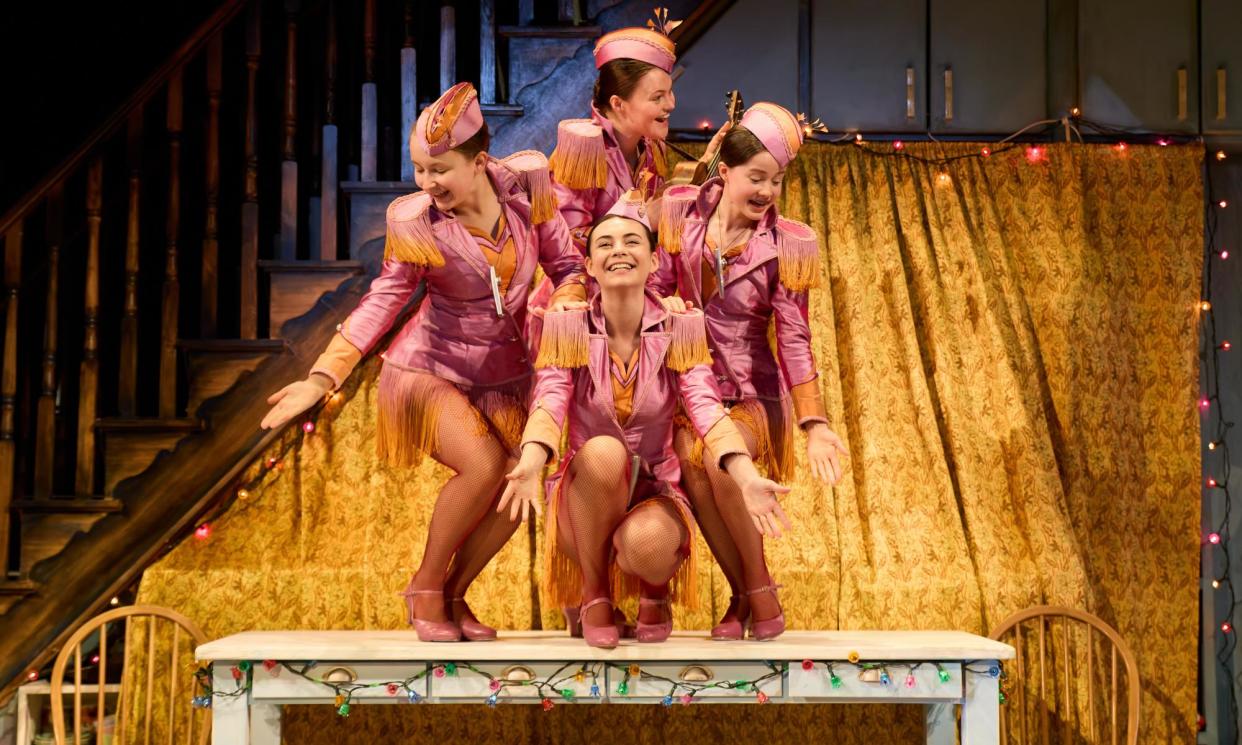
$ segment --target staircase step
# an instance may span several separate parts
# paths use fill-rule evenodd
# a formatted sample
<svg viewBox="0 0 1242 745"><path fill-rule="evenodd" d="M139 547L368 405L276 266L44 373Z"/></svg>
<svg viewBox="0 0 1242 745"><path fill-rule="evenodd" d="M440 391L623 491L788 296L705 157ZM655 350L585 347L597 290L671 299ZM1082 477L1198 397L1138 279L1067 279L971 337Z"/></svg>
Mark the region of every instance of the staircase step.
<svg viewBox="0 0 1242 745"><path fill-rule="evenodd" d="M420 191L415 182L385 181L345 181L340 184L346 204L345 210L349 217L349 252L352 257L360 256L362 247L371 241L378 240L383 241L385 234L385 216L388 205L398 197Z"/></svg>
<svg viewBox="0 0 1242 745"><path fill-rule="evenodd" d="M186 436L203 430L203 423L197 419L134 418L119 417L96 420L96 429L101 433L104 445L104 494L111 495L117 483L124 479L144 471L161 451L171 451L179 440Z"/></svg>
<svg viewBox="0 0 1242 745"><path fill-rule="evenodd" d="M54 496L46 498L26 498L13 501L13 508L18 512L24 514L101 514L122 512L124 508L123 503L117 499L101 496L83 498L74 496Z"/></svg>
<svg viewBox="0 0 1242 745"><path fill-rule="evenodd" d="M321 296L337 288L342 282L364 271L360 261L259 261L259 268L269 276L269 337L276 339L286 321L301 316L311 309Z"/></svg>
<svg viewBox="0 0 1242 745"><path fill-rule="evenodd" d="M39 585L30 579L0 579L0 615L6 613L10 607L23 598L38 593Z"/></svg>
<svg viewBox="0 0 1242 745"><path fill-rule="evenodd" d="M570 25L560 26L519 26L503 25L496 28L499 36L510 38L520 38L563 39L567 38L578 39L595 39L602 35L602 27L595 25L574 26Z"/></svg>
<svg viewBox="0 0 1242 745"><path fill-rule="evenodd" d="M20 571L22 576L27 576L35 565L48 558L58 555L77 534L88 532L94 524L106 516L107 512L81 513L29 513L21 515L21 552ZM117 502L117 509L110 512L120 512L120 504L115 500L106 500L110 502Z"/></svg>
<svg viewBox="0 0 1242 745"><path fill-rule="evenodd" d="M195 414L203 402L224 393L234 386L244 375L248 374L273 355L283 354L289 351L288 343L281 339L264 339L256 340L225 339L221 340L181 340L178 345L185 355L189 387L186 411L190 414Z"/></svg>

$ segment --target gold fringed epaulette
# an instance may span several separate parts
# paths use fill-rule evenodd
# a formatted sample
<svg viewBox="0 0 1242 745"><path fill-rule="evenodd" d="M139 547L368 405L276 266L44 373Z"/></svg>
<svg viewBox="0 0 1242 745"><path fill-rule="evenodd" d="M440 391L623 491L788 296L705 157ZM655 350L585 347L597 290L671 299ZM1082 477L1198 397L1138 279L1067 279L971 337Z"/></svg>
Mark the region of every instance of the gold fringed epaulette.
<svg viewBox="0 0 1242 745"><path fill-rule="evenodd" d="M557 143L549 161L551 172L558 183L575 190L595 188L600 189L606 187L608 175L606 150L602 128L590 119L567 119L559 122Z"/></svg>
<svg viewBox="0 0 1242 745"><path fill-rule="evenodd" d="M553 218L557 210L557 202L552 186L548 160L542 153L534 150L525 150L513 154L500 161L516 175L520 184L528 196L531 207L530 221L532 225L542 224Z"/></svg>
<svg viewBox="0 0 1242 745"><path fill-rule="evenodd" d="M696 308L682 313L670 313L668 321L671 339L666 356L666 366L678 373L684 372L698 365L711 365L711 360L703 313Z"/></svg>
<svg viewBox="0 0 1242 745"><path fill-rule="evenodd" d="M795 292L804 292L819 285L821 268L818 234L809 225L782 217L777 220L776 229L776 242L780 282L788 289Z"/></svg>
<svg viewBox="0 0 1242 745"><path fill-rule="evenodd" d="M539 353L535 364L536 368L556 367L565 369L582 367L588 364L589 335L585 308L546 313L543 318L543 326Z"/></svg>
<svg viewBox="0 0 1242 745"><path fill-rule="evenodd" d="M429 213L432 201L429 195L420 192L396 198L388 207L386 214L386 238L384 254L385 260L394 259L401 262L428 267L443 267L445 262L436 244Z"/></svg>
<svg viewBox="0 0 1242 745"><path fill-rule="evenodd" d="M678 185L665 190L659 201L658 242L665 252L671 255L677 255L681 252L682 231L685 221L699 194L699 187L688 185Z"/></svg>

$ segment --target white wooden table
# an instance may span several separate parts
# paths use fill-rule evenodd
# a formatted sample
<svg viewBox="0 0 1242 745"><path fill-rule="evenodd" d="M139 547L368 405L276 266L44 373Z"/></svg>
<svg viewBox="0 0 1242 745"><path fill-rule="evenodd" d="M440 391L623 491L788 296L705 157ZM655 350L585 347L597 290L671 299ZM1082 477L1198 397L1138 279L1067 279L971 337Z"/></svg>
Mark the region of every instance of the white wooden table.
<svg viewBox="0 0 1242 745"><path fill-rule="evenodd" d="M999 662L1015 657L1013 647L972 634L953 631L864 631L788 632L772 642L716 642L701 632L681 632L659 645L627 641L614 650L596 650L562 632L505 632L494 642L421 643L412 631L253 631L231 636L197 647L197 659L213 662L213 745L279 745L282 704L334 704L338 690L319 681L326 679L351 687L350 704L426 702L437 703L540 703L545 696L557 704L628 703L680 704L687 691L694 691L691 703L755 703L764 698L771 703L876 703L917 704L926 706L927 742L939 745L958 742L953 707L961 705L961 744L992 745L999 738ZM249 688L234 679L232 668L249 662ZM355 687L400 680L400 687ZM552 689L521 681L553 681L558 684ZM755 687L735 688L737 681L757 681ZM265 660L286 663L271 670L262 664Z"/></svg>

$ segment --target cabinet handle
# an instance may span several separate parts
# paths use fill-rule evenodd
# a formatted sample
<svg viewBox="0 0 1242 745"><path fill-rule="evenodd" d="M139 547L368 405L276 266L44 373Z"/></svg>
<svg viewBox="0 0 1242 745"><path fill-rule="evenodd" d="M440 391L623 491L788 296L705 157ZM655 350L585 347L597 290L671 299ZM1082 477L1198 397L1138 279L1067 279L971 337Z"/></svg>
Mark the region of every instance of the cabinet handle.
<svg viewBox="0 0 1242 745"><path fill-rule="evenodd" d="M951 121L953 118L953 73L951 68L946 68L944 72L944 98L945 102L944 121Z"/></svg>
<svg viewBox="0 0 1242 745"><path fill-rule="evenodd" d="M695 682L700 683L712 680L714 676L712 669L704 665L688 665L681 670L678 676L679 680L685 682Z"/></svg>
<svg viewBox="0 0 1242 745"><path fill-rule="evenodd" d="M1177 105L1177 119L1184 122L1187 118L1188 75L1187 70L1184 66L1177 69L1177 75L1178 98Z"/></svg>
<svg viewBox="0 0 1242 745"><path fill-rule="evenodd" d="M913 67L906 67L906 118L912 121L915 117L915 89L914 76L915 72Z"/></svg>
<svg viewBox="0 0 1242 745"><path fill-rule="evenodd" d="M1217 94L1217 107L1216 120L1223 120L1227 118L1227 77L1226 68L1222 66L1218 68L1216 72Z"/></svg>
<svg viewBox="0 0 1242 745"><path fill-rule="evenodd" d="M529 666L517 664L508 666L501 671L499 678L506 682L527 682L535 680L535 672Z"/></svg>

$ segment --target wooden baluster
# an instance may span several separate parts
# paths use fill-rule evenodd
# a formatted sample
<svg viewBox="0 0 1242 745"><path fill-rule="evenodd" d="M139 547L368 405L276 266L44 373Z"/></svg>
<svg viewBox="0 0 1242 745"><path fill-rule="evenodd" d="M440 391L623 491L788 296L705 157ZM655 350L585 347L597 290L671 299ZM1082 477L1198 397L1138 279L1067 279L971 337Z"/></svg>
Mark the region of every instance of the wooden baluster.
<svg viewBox="0 0 1242 745"><path fill-rule="evenodd" d="M88 167L86 213L88 232L88 242L86 266L83 355L80 370L75 494L79 496L93 496L95 486L95 427L98 377L98 344L99 250L102 196L102 159L98 157Z"/></svg>
<svg viewBox="0 0 1242 745"><path fill-rule="evenodd" d="M247 87L244 146L245 165L244 169L243 202L241 211L240 270L240 336L244 339L257 339L258 291L258 241L259 223L257 178L258 172L257 139L256 79L260 57L261 27L260 2L252 2L248 10L246 25L246 51Z"/></svg>
<svg viewBox="0 0 1242 745"><path fill-rule="evenodd" d="M145 700L144 745L150 745L150 740L153 721L154 688L156 664L156 649L155 638L157 616L146 616L147 626L147 647L146 651L147 671L146 677L147 681Z"/></svg>
<svg viewBox="0 0 1242 745"><path fill-rule="evenodd" d="M4 277L6 300L3 357L3 367L0 373L0 574L7 574L8 562L10 509L15 485L15 443L14 439L15 399L17 376L17 321L23 227L20 220L7 229L5 236Z"/></svg>
<svg viewBox="0 0 1242 745"><path fill-rule="evenodd" d="M456 50L455 45L455 9L452 5L446 4L441 7L440 63L440 93L442 94L457 82L456 78L455 59Z"/></svg>
<svg viewBox="0 0 1242 745"><path fill-rule="evenodd" d="M83 728L82 703L82 671L81 642L74 647L74 686L73 695L74 717L74 745L81 745Z"/></svg>
<svg viewBox="0 0 1242 745"><path fill-rule="evenodd" d="M123 664L120 679L120 689L118 696L117 716L116 720L117 724L114 736L114 742L129 742L123 737L128 730L126 725L129 720L128 708L132 703L128 694L130 690L125 672L126 666L122 655ZM135 636L131 631L131 616L126 616L124 622L123 639L125 651L131 649L131 642Z"/></svg>
<svg viewBox="0 0 1242 745"><path fill-rule="evenodd" d="M1095 666L1094 661L1094 627L1088 625L1087 630L1087 706L1089 714L1089 741L1095 742L1096 718L1094 691Z"/></svg>
<svg viewBox="0 0 1242 745"><path fill-rule="evenodd" d="M47 198L47 231L48 271L45 326L40 393L37 405L35 458L34 497L38 499L48 498L52 494L55 456L55 411L58 314L58 267L63 235L63 184L57 184Z"/></svg>
<svg viewBox="0 0 1242 745"><path fill-rule="evenodd" d="M281 201L279 251L281 260L291 261L296 259L297 239L297 211L298 165L296 159L296 123L297 111L296 100L297 86L296 67L297 27L297 12L300 4L298 0L285 0L286 18L286 56L284 114L283 158L281 170Z"/></svg>
<svg viewBox="0 0 1242 745"><path fill-rule="evenodd" d="M418 115L417 104L417 71L413 21L414 7L413 0L405 0L404 9L404 24L405 36L400 55L401 115L401 181L408 183L414 181L414 169L411 157L409 137L413 131Z"/></svg>
<svg viewBox="0 0 1242 745"><path fill-rule="evenodd" d="M141 167L143 118L142 108L136 108L130 115L127 130L127 159L129 169L124 304L121 326L120 352L118 382L118 406L120 415L128 417L136 416L138 341L138 282L139 274Z"/></svg>
<svg viewBox="0 0 1242 745"><path fill-rule="evenodd" d="M219 191L219 116L222 80L223 33L217 33L208 44L206 78L208 101L208 116L206 136L206 213L202 257L200 334L204 338L215 338L218 332L217 296L218 292L218 213Z"/></svg>
<svg viewBox="0 0 1242 745"><path fill-rule="evenodd" d="M337 204L339 173L338 168L338 131L335 122L335 95L337 52L336 19L336 0L328 0L327 13L327 45L325 57L325 123L322 130L322 154L319 256L320 261L332 261L337 259Z"/></svg>
<svg viewBox="0 0 1242 745"><path fill-rule="evenodd" d="M161 319L161 341L159 363L159 417L172 419L176 414L176 346L178 335L179 283L177 261L178 250L180 193L180 155L183 112L182 84L183 70L177 70L169 81L168 91L167 128L169 147L169 178L166 232L166 250Z"/></svg>
<svg viewBox="0 0 1242 745"><path fill-rule="evenodd" d="M1041 615L1036 617L1039 624L1039 691L1040 723L1039 728L1041 745L1048 745L1049 725L1049 705L1047 696L1046 677L1047 662L1046 657L1046 623L1045 616Z"/></svg>
<svg viewBox="0 0 1242 745"><path fill-rule="evenodd" d="M523 26L528 26L533 25L534 19L534 0L518 0L518 25Z"/></svg>
<svg viewBox="0 0 1242 745"><path fill-rule="evenodd" d="M176 726L176 705L178 701L178 681L182 674L178 662L178 651L181 629L180 625L174 622L169 665L169 691L166 745L173 745L173 737ZM151 619L154 623L155 617Z"/></svg>
<svg viewBox="0 0 1242 745"><path fill-rule="evenodd" d="M495 7L494 0L481 0L480 7L480 84L479 95L481 104L494 104L496 100L496 41L495 36L496 28Z"/></svg>
<svg viewBox="0 0 1242 745"><path fill-rule="evenodd" d="M1111 735L1111 745L1117 745L1118 711L1118 654L1116 645L1113 643L1111 654L1111 669L1110 682L1111 704L1110 709L1111 723L1110 727Z"/></svg>
<svg viewBox="0 0 1242 745"><path fill-rule="evenodd" d="M1021 622L1015 626L1016 640L1015 646L1016 652L1017 682L1020 734L1017 741L1023 745L1027 743L1027 713L1026 694L1027 682L1024 663L1025 647L1022 632Z"/></svg>
<svg viewBox="0 0 1242 745"><path fill-rule="evenodd" d="M97 722L101 721L105 714L107 681L106 677L107 665L107 623L105 622L99 627L98 638L99 660L97 670L97 689L96 700ZM97 730L96 737L101 734Z"/></svg>
<svg viewBox="0 0 1242 745"><path fill-rule="evenodd" d="M558 19L562 23L575 25L579 22L580 14L578 10L576 0L557 0Z"/></svg>
<svg viewBox="0 0 1242 745"><path fill-rule="evenodd" d="M1062 742L1071 742L1070 737L1071 720L1074 716L1074 701L1072 691L1072 677L1073 671L1070 653L1070 617L1062 617L1062 646L1064 681L1064 694L1062 720Z"/></svg>
<svg viewBox="0 0 1242 745"><path fill-rule="evenodd" d="M376 24L375 13L375 0L366 0L364 7L363 33L364 37L364 80L362 88L361 131L361 162L360 181L375 181L377 177L377 147L378 127L377 88L375 80Z"/></svg>

